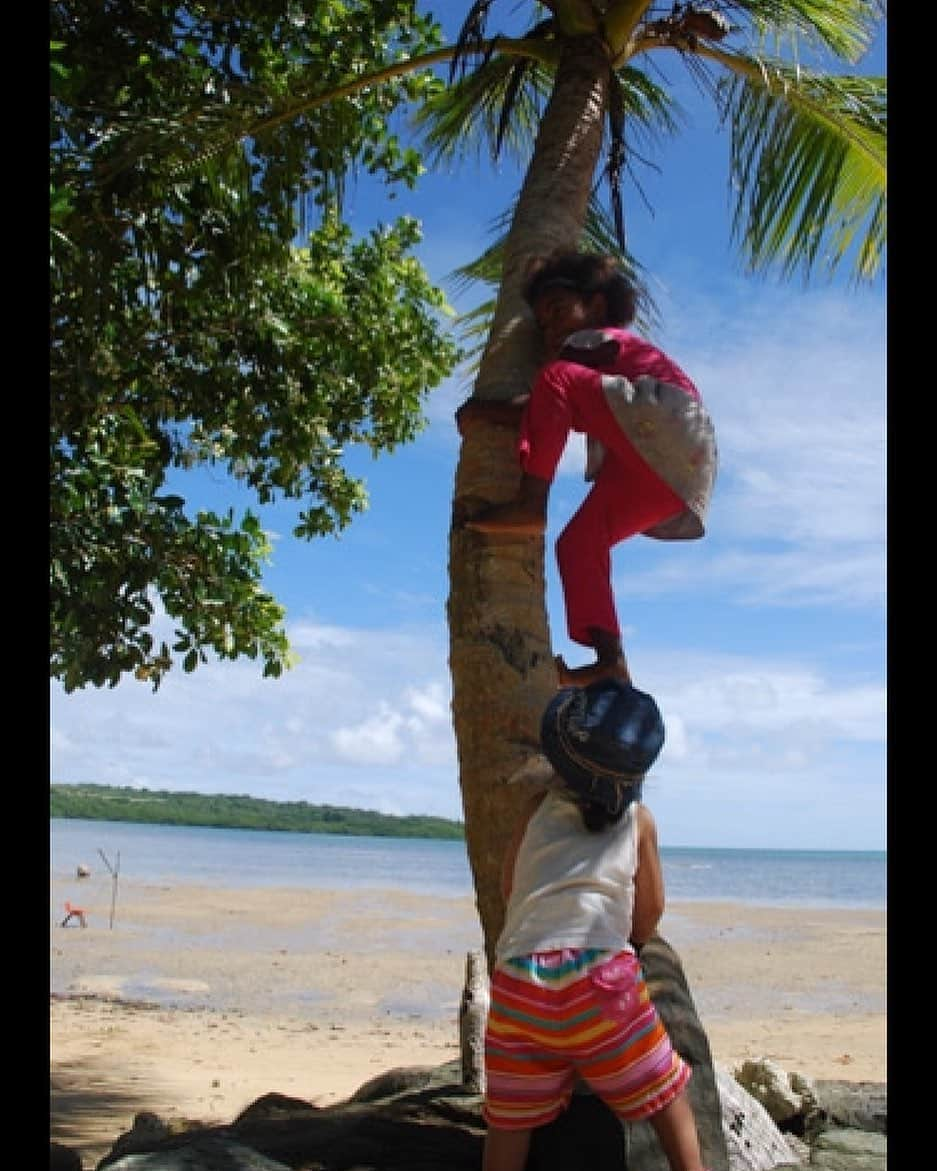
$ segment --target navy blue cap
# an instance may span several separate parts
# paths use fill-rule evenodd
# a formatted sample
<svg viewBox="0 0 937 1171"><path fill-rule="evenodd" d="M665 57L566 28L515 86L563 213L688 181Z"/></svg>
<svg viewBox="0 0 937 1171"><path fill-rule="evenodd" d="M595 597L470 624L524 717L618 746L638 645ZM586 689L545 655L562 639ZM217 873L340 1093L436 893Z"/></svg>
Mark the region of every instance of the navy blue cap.
<svg viewBox="0 0 937 1171"><path fill-rule="evenodd" d="M575 796L600 805L613 815L618 813L628 797L635 796L632 786L638 786L656 759L664 743L665 729L659 709L652 696L617 678L606 678L585 686L560 689L545 710L541 723L541 747L552 766Z"/></svg>

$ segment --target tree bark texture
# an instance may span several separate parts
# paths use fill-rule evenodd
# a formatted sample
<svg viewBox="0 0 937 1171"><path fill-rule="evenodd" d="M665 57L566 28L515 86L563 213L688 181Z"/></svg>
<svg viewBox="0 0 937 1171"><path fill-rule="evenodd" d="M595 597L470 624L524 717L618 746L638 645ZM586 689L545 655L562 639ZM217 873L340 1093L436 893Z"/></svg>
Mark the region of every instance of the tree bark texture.
<svg viewBox="0 0 937 1171"><path fill-rule="evenodd" d="M527 791L506 781L531 752L517 741L537 741L541 712L557 687L545 604L544 545L542 538L512 539L466 531L461 522L485 504L511 498L521 476L515 452L516 434L511 428L484 423L471 427L463 441L456 473L449 553L450 592L448 602L453 722L457 745L467 847L489 968L504 915L500 876L504 853ZM474 392L480 398L507 399L528 390L541 358L539 338L520 294L528 258L560 246L578 246L602 137L608 70L607 50L592 37L569 41L544 115L506 246L504 269L491 335L480 365Z"/></svg>
<svg viewBox="0 0 937 1171"><path fill-rule="evenodd" d="M566 41L553 90L541 120L531 160L522 185L505 248L499 293L488 343L479 368L474 394L483 398L509 398L527 389L542 358L540 340L521 295L526 265L533 256L543 255L557 248L576 248L580 242L602 140L607 99L609 68L607 47L597 38L587 37Z"/></svg>

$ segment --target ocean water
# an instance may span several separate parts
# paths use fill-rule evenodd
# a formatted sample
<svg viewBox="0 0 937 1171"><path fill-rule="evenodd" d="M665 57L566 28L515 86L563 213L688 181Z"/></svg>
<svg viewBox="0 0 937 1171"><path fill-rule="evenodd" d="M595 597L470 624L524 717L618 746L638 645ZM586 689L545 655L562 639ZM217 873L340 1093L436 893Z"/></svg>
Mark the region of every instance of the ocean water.
<svg viewBox="0 0 937 1171"><path fill-rule="evenodd" d="M52 878L72 878L81 863L98 875L107 874L104 858L128 880L162 884L196 884L228 888L268 886L331 889L382 888L427 895L470 896L474 892L465 843L458 841L364 837L141 824L73 819L51 819L50 856ZM735 901L764 906L884 909L886 900L886 853L879 852L664 848L661 852L668 901Z"/></svg>

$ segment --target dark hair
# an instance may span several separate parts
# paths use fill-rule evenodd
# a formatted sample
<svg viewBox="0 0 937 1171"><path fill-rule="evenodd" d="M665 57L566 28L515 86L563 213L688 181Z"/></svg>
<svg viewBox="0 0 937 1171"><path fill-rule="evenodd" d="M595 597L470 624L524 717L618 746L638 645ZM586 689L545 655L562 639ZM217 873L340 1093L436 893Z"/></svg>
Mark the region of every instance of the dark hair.
<svg viewBox="0 0 937 1171"><path fill-rule="evenodd" d="M534 258L527 266L522 296L532 309L540 295L552 287L568 287L586 299L600 292L605 298L607 309L607 319L603 324L621 327L629 326L635 316L637 295L635 289L621 268L619 261L610 254L583 253L571 250L557 250L547 256Z"/></svg>
<svg viewBox="0 0 937 1171"><path fill-rule="evenodd" d="M640 800L643 782L639 781L626 787L623 794L623 802L618 812L612 813L603 805L592 801L579 799L575 802L580 812L585 828L591 833L598 833L619 822L631 804L636 800Z"/></svg>

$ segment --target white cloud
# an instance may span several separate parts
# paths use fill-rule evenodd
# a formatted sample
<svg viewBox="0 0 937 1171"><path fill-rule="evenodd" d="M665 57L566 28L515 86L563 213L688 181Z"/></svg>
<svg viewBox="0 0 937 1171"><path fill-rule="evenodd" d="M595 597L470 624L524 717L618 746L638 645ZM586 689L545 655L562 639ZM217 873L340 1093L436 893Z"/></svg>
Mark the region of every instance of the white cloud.
<svg viewBox="0 0 937 1171"><path fill-rule="evenodd" d="M107 691L79 691L67 696L53 683L51 741L54 779L61 781L81 781L209 792L251 792L258 796L348 804L348 776L365 770L369 779L359 790L368 794L367 808L379 808L392 770L432 772L435 789L428 807L410 807L407 811L458 814L458 791L448 703L444 633L440 627L419 631L340 628L303 621L290 628L290 638L299 654L299 663L278 680L264 680L256 663L208 663L189 676L173 670L156 693L130 679ZM393 799L407 807L411 801L397 789Z"/></svg>
<svg viewBox="0 0 937 1171"><path fill-rule="evenodd" d="M656 691L659 701L680 718L687 736L729 732L743 741L750 736L781 736L789 743L794 732L807 736L813 741L843 740L883 744L884 740L885 687L867 684L836 684L822 676L816 668L778 663L687 662L686 656L680 656L679 678L668 680L664 673Z"/></svg>
<svg viewBox="0 0 937 1171"><path fill-rule="evenodd" d="M674 845L695 845L705 839L722 846L799 846L803 848L885 848L885 688L866 681L836 681L812 662L676 653L659 655L648 663L647 684L659 701L667 728L667 739L644 795L667 828L664 840Z"/></svg>
<svg viewBox="0 0 937 1171"><path fill-rule="evenodd" d="M191 675L170 675L156 694L131 681L106 692L65 694L54 684L52 698L53 779L207 792L248 793L273 799L359 806L389 813L426 813L462 817L455 749L451 728L444 632L317 627L309 621L295 630L305 647L341 646L341 658L303 663L279 680L263 680L255 664L208 665ZM648 797L678 822L684 844L721 844L716 810L742 798L756 809L770 777L770 792L794 804L811 803L822 825L826 807L838 804L845 784L873 804L880 798L884 727L884 688L867 682L837 681L806 656L788 659L662 652L644 651L641 679L658 698L669 730L665 749L649 783ZM751 835L772 830L742 816L737 830Z"/></svg>
<svg viewBox="0 0 937 1171"><path fill-rule="evenodd" d="M423 689L411 688L407 690L407 699L414 712L423 720L430 724L447 723L449 719L449 706L447 697L440 683L432 683Z"/></svg>
<svg viewBox="0 0 937 1171"><path fill-rule="evenodd" d="M733 551L708 555L705 544L694 550L692 558L672 555L652 568L636 569L633 564L613 575L616 597L653 597L693 592L700 598L718 591L724 599L745 607L801 606L862 608L881 607L885 600L885 550L879 544L858 544L832 553L830 549L811 546L781 552Z"/></svg>
<svg viewBox="0 0 937 1171"><path fill-rule="evenodd" d="M736 293L737 312L715 309L705 300L693 300L689 315L678 327L679 356L700 386L716 424L721 464L716 498L723 497L719 522L738 536L838 544L884 539L885 468L885 387L884 304L875 295L760 289L758 297L743 301L745 289L740 285Z"/></svg>
<svg viewBox="0 0 937 1171"><path fill-rule="evenodd" d="M405 745L400 733L404 726L404 718L398 713L393 711L387 703L381 701L378 712L356 725L340 727L330 734L329 738L335 749L339 758L353 764L384 766L396 764L402 757Z"/></svg>
<svg viewBox="0 0 937 1171"><path fill-rule="evenodd" d="M386 767L406 760L419 766L454 765L454 751L446 691L441 680L435 680L422 687L406 687L398 705L382 700L376 713L359 722L338 728L331 735L330 739L338 757L348 763Z"/></svg>

